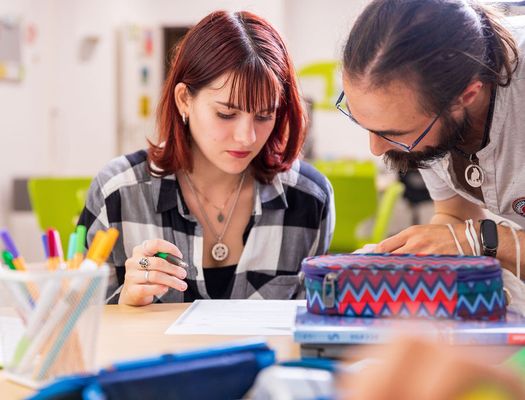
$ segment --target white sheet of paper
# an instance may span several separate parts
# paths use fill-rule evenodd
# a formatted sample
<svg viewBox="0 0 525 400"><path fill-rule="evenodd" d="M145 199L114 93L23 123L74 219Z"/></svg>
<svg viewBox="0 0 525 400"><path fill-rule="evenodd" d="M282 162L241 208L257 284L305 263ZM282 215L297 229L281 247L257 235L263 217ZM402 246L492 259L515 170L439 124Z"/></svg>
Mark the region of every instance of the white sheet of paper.
<svg viewBox="0 0 525 400"><path fill-rule="evenodd" d="M17 317L0 316L0 367L3 367L5 359L10 360L16 348L19 339L23 333L24 327L21 321Z"/></svg>
<svg viewBox="0 0 525 400"><path fill-rule="evenodd" d="M172 335L204 334L209 335L291 335L294 323L297 306L306 306L306 300L197 300L166 330L165 334Z"/></svg>

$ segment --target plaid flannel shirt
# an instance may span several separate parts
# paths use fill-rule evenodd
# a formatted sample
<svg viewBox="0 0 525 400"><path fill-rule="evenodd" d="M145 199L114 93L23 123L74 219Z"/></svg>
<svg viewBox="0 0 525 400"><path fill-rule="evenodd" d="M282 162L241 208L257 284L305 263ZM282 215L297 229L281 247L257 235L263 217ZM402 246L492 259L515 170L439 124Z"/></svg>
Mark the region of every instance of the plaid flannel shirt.
<svg viewBox="0 0 525 400"><path fill-rule="evenodd" d="M332 187L327 179L307 163L297 160L290 170L278 174L269 185L256 182L253 212L243 236L244 248L236 268L231 295L232 299L292 299L304 294L298 274L302 259L308 256L323 254L327 251L333 234L335 219ZM197 298L210 298L206 290L202 266L203 250L203 229L186 205L176 178L173 174L162 178L153 176L148 172L146 151L142 150L113 160L93 179L79 223L88 227L87 244L91 243L97 230L113 227L120 231L120 236L108 260L111 267L107 303L117 303L124 279L126 259L131 256L133 247L148 239L161 238L176 244L190 266L187 276L188 290L183 293L170 288L157 302L178 302L191 301Z"/></svg>

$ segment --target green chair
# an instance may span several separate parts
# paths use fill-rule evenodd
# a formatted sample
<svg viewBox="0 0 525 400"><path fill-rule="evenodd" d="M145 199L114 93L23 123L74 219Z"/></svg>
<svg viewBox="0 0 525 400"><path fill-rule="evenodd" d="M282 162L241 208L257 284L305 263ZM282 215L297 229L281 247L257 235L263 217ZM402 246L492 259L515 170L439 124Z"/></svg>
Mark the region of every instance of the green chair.
<svg viewBox="0 0 525 400"><path fill-rule="evenodd" d="M311 78L319 78L324 84L324 88L323 99L319 100L320 99L315 100L313 105L315 109L319 109L331 111L336 111L334 104L338 94L337 90L336 81L339 76L338 70L340 69L340 61L329 60L331 61L324 61L312 63L301 68L298 72L298 76L300 79Z"/></svg>
<svg viewBox="0 0 525 400"><path fill-rule="evenodd" d="M51 227L58 230L60 234L63 248L65 253L67 247L70 233L74 231L81 211L84 205L86 194L92 180L92 177L40 177L28 179L28 191L33 210L37 219L38 224L43 231Z"/></svg>
<svg viewBox="0 0 525 400"><path fill-rule="evenodd" d="M384 239L388 233L389 224L395 204L403 190L403 185L398 182L391 184L380 197L376 188L375 180L377 173L376 165L371 161L359 162L348 160L336 160L332 161L314 161L314 166L329 179L334 189L336 216L336 222L334 236L330 248L330 252L350 252L360 248L368 243L377 243ZM373 226L369 235L359 235L359 229L363 222L373 220Z"/></svg>

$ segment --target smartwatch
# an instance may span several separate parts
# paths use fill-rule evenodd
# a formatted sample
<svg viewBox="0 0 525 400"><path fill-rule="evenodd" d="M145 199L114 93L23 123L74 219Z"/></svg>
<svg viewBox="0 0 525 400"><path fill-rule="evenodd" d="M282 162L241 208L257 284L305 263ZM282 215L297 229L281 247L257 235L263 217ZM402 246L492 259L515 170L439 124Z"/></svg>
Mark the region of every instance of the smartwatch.
<svg viewBox="0 0 525 400"><path fill-rule="evenodd" d="M492 220L488 219L480 220L480 237L483 250L483 255L493 257L495 257L497 253L498 241L497 224Z"/></svg>

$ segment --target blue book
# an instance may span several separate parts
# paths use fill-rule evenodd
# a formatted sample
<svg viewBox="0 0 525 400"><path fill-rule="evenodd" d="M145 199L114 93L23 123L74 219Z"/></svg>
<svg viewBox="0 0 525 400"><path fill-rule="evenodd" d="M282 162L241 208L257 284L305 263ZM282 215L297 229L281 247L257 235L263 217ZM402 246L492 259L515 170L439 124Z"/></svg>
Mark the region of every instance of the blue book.
<svg viewBox="0 0 525 400"><path fill-rule="evenodd" d="M525 318L508 312L506 322L439 320L415 320L391 318L360 318L320 315L308 313L305 307L298 307L294 330L294 341L303 344L370 344L385 343L402 334L415 334L419 337L438 340L454 345L525 345Z"/></svg>

